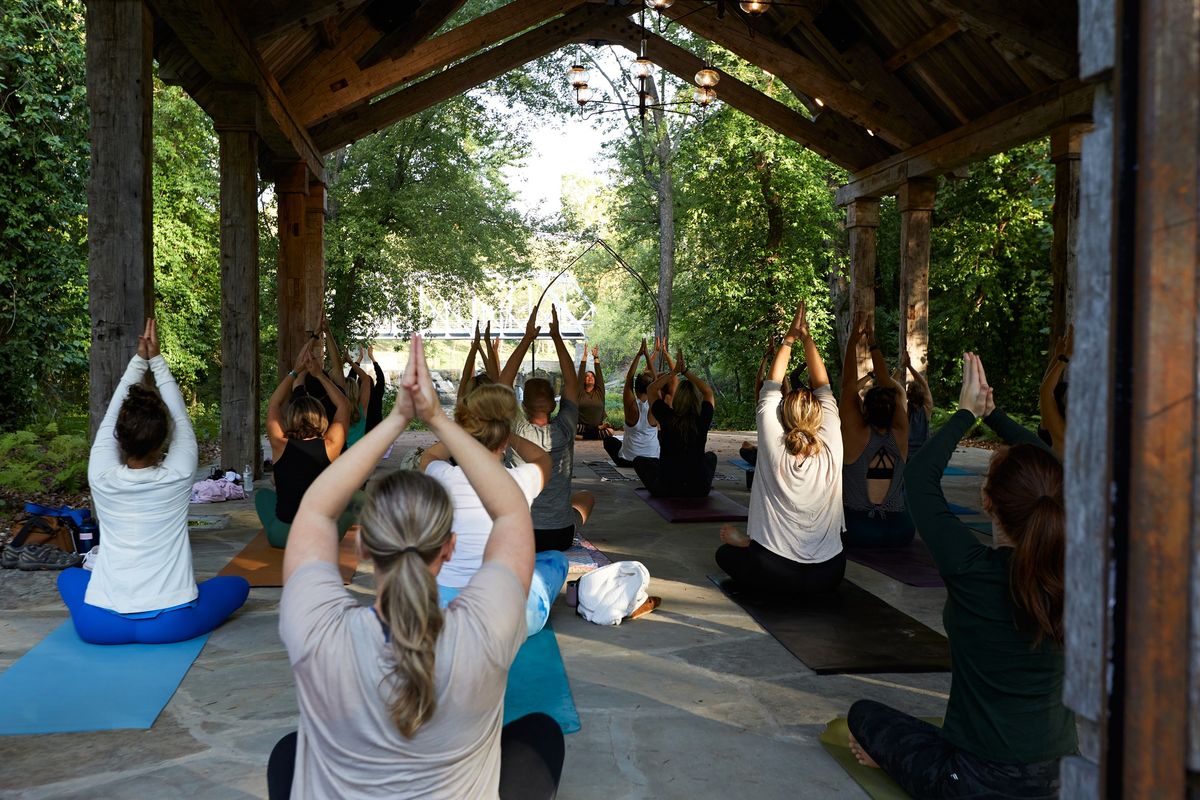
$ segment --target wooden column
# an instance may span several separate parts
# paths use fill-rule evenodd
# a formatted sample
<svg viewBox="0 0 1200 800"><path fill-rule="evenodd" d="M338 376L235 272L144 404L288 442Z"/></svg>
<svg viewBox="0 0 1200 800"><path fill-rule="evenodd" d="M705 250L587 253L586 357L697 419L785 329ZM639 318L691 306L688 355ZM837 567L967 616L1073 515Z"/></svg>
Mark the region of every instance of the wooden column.
<svg viewBox="0 0 1200 800"><path fill-rule="evenodd" d="M305 316L306 305L305 280L307 269L308 247L306 232L306 211L308 187L308 170L304 163L298 162L284 166L279 172L276 185L278 211L279 241L277 274L278 334L277 360L278 372L276 379L290 369L311 328Z"/></svg>
<svg viewBox="0 0 1200 800"><path fill-rule="evenodd" d="M856 315L873 316L875 308L875 282L877 247L877 231L879 224L879 200L875 198L859 198L847 205L847 228L849 236L849 252L851 267L851 326ZM870 368L871 361L866 340L859 344L858 363L859 375L865 374Z"/></svg>
<svg viewBox="0 0 1200 800"><path fill-rule="evenodd" d="M899 352L907 352L913 368L925 375L928 365L929 324L928 320L929 270L932 213L936 192L936 181L932 179L912 179L903 184L898 193L898 207L901 219Z"/></svg>
<svg viewBox="0 0 1200 800"><path fill-rule="evenodd" d="M306 254L304 288L304 309L303 316L306 331L316 330L325 306L325 280L324 227L326 215L326 188L322 183L312 182L309 187L305 209Z"/></svg>
<svg viewBox="0 0 1200 800"><path fill-rule="evenodd" d="M222 90L215 105L221 112L214 120L220 143L220 229L222 349L221 387L221 463L241 471L249 463L256 475L260 472L262 460L259 436L259 359L257 177L256 95L252 87L238 90Z"/></svg>
<svg viewBox="0 0 1200 800"><path fill-rule="evenodd" d="M1051 132L1051 159L1055 167L1055 200L1053 214L1053 237L1051 255L1053 280L1051 346L1066 332L1070 321L1074 319L1073 309L1077 267L1077 252L1080 200L1080 157L1082 136L1090 126L1072 124L1059 127Z"/></svg>
<svg viewBox="0 0 1200 800"><path fill-rule="evenodd" d="M90 430L93 436L117 384L137 346L137 339L154 307L152 244L152 18L140 0L88 0L86 4L86 74L91 143L88 206L89 309L91 321L90 381Z"/></svg>

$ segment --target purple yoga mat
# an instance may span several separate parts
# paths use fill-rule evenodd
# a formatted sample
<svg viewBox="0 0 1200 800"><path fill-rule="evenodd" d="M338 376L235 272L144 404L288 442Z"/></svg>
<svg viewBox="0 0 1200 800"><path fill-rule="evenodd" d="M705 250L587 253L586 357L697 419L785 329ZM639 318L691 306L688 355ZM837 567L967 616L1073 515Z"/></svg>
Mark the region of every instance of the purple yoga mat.
<svg viewBox="0 0 1200 800"><path fill-rule="evenodd" d="M671 523L733 521L746 521L748 516L748 508L716 491L712 491L705 497L653 497L645 488L638 488L634 492L666 520Z"/></svg>
<svg viewBox="0 0 1200 800"><path fill-rule="evenodd" d="M919 538L914 538L907 546L900 547L858 548L846 547L845 551L847 559L868 567L910 586L928 588L945 586L936 565L925 543Z"/></svg>

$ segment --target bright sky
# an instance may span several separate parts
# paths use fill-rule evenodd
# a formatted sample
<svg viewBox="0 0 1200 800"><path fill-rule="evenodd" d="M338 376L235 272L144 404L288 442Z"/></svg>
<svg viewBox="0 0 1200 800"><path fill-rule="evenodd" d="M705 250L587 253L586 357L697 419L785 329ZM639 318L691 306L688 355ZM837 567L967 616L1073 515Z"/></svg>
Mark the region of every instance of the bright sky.
<svg viewBox="0 0 1200 800"><path fill-rule="evenodd" d="M556 213L560 209L562 181L564 177L575 175L586 177L603 178L608 169L600 149L604 138L601 128L593 120L581 120L576 116L565 120L554 117L548 118L531 132L531 154L519 167L506 170L510 186L518 195L517 205L523 212L546 216Z"/></svg>

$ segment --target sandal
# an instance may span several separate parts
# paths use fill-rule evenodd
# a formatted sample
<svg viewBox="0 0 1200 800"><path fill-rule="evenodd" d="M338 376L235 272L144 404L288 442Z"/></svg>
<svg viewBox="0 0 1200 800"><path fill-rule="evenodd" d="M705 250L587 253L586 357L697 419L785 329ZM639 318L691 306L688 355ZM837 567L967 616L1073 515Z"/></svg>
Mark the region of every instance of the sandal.
<svg viewBox="0 0 1200 800"><path fill-rule="evenodd" d="M79 565L82 561L82 557L78 554L68 553L52 546L41 544L27 546L19 549L18 559L18 569L24 571L61 570Z"/></svg>
<svg viewBox="0 0 1200 800"><path fill-rule="evenodd" d="M630 620L646 615L658 608L662 603L662 597L650 596L646 601L628 615L625 619Z"/></svg>

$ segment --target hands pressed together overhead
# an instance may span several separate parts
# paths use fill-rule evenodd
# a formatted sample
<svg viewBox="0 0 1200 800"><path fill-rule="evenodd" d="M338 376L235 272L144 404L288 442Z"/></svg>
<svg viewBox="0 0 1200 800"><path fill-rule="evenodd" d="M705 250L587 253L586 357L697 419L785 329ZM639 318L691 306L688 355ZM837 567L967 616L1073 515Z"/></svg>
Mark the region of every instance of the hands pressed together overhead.
<svg viewBox="0 0 1200 800"><path fill-rule="evenodd" d="M138 338L138 355L147 360L154 358L160 354L159 341L158 341L156 321L154 318L147 318L143 334Z"/></svg>
<svg viewBox="0 0 1200 800"><path fill-rule="evenodd" d="M963 385L961 390L959 404L960 408L972 412L976 418L987 416L995 409L995 405L992 388L988 385L986 375L981 361L978 356L970 352L965 352L963 359Z"/></svg>

